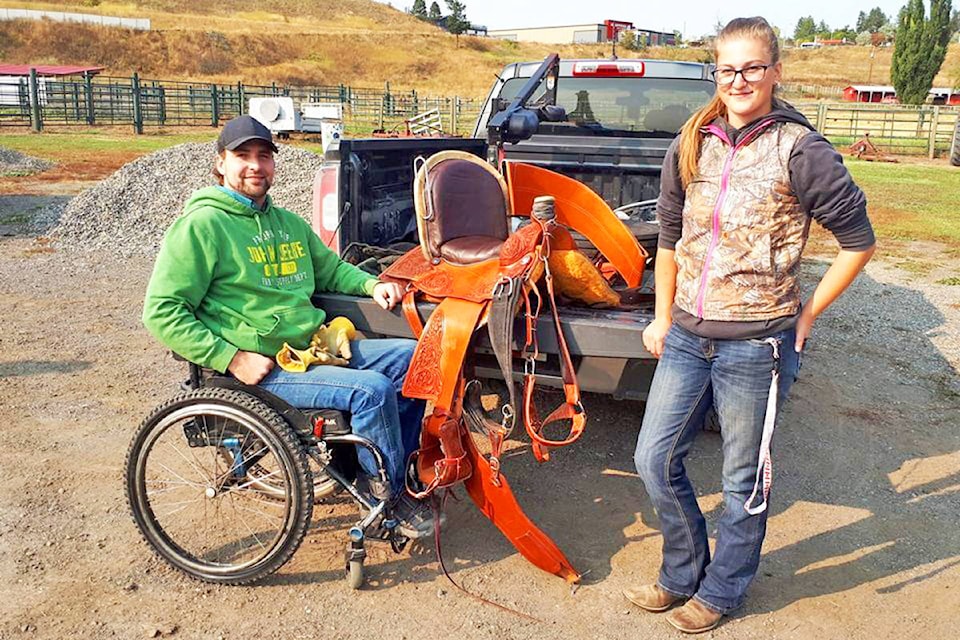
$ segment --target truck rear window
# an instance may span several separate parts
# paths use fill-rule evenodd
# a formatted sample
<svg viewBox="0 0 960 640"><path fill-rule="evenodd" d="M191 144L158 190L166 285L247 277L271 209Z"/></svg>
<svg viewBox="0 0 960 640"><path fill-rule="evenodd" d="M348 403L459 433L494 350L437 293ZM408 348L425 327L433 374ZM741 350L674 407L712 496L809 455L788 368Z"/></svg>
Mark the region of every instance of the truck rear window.
<svg viewBox="0 0 960 640"><path fill-rule="evenodd" d="M557 103L566 109L568 121L583 126L598 126L608 129L636 132L676 134L688 118L711 99L715 90L714 84L706 80L666 78L585 78L561 77L558 82ZM511 102L527 80L526 78L513 78L504 83L500 96L507 103ZM539 90L530 102L535 102L543 93Z"/></svg>

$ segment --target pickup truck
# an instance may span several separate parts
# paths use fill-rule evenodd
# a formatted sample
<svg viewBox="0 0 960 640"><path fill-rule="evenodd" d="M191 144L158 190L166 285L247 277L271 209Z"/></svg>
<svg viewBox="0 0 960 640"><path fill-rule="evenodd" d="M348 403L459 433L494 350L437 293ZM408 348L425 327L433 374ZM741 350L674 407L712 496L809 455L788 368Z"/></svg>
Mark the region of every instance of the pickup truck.
<svg viewBox="0 0 960 640"><path fill-rule="evenodd" d="M658 228L654 213L661 167L667 148L687 118L715 94L708 64L654 60L560 60L554 53L544 61L506 65L490 91L471 138L343 138L328 148L314 184L313 226L325 243L342 254L349 247L365 246L410 248L417 240L412 188L415 158L448 149L462 150L486 158L498 166L503 162L525 162L556 171L588 185L617 212L652 257L655 253ZM643 346L641 334L653 316L652 304L627 310L561 306L559 314L582 389L622 399L645 400L656 361ZM331 315L347 315L364 334L397 337L414 337L400 314L381 311L371 300L336 294L320 294L314 301ZM541 314L540 348L544 361L537 365L538 382L548 386L560 386L559 365L550 314ZM477 375L497 379L499 371L482 338L478 342ZM646 270L645 285L652 290L652 268ZM428 304L421 306L423 318L431 311Z"/></svg>

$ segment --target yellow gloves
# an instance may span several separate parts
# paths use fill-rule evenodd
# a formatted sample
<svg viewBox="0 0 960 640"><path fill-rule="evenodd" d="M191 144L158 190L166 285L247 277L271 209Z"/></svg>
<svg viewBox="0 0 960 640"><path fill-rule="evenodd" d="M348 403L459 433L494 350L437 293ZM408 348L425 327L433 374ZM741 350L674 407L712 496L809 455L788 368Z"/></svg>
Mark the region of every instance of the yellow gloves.
<svg viewBox="0 0 960 640"><path fill-rule="evenodd" d="M285 371L298 373L305 372L310 365L315 364L338 366L345 366L352 356L349 341L356 337L356 329L349 319L342 317L333 318L327 325L321 325L313 335L308 348L303 350L297 350L285 343L276 356L277 363Z"/></svg>

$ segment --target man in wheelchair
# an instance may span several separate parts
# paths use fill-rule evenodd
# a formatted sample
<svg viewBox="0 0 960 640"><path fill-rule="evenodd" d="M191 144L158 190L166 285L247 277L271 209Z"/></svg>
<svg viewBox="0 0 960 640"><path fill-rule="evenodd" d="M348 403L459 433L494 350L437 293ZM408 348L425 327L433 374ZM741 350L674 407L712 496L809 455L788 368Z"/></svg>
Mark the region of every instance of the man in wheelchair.
<svg viewBox="0 0 960 640"><path fill-rule="evenodd" d="M269 130L250 116L239 116L226 124L218 137L214 171L219 184L196 191L165 235L146 293L143 322L156 339L189 361L231 376L248 385L256 385L300 409L335 409L352 413L352 432L373 442L382 452L391 486L376 481L377 465L369 450L358 448L359 484L364 484L377 499L392 499L392 513L400 520L399 532L413 539L433 533L433 515L429 506L407 496L404 487L405 463L418 446L424 402L405 398L400 393L416 343L412 340L374 339L351 342L352 356L346 366L316 366L295 374L274 366L274 357L285 344L304 350L327 314L310 303L315 292L326 291L372 296L383 309L391 309L402 297L397 284L381 282L342 260L326 247L302 218L274 205L268 193L274 178L276 148Z"/></svg>

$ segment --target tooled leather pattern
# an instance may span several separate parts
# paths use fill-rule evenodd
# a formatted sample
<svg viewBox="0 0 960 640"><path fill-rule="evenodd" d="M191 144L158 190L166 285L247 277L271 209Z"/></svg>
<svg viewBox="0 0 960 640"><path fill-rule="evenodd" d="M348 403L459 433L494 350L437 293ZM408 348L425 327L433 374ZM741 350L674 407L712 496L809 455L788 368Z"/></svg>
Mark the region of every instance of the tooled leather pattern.
<svg viewBox="0 0 960 640"><path fill-rule="evenodd" d="M440 365L442 351L441 347L445 320L442 309L437 309L432 315L424 332L420 339L420 343L410 366L403 389L403 394L408 397L425 399L435 401L441 392L442 380Z"/></svg>
<svg viewBox="0 0 960 640"><path fill-rule="evenodd" d="M522 228L508 237L501 247L499 259L502 266L511 265L522 259L526 255L532 253L540 242L541 238L541 230L539 226L534 223Z"/></svg>

